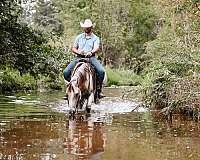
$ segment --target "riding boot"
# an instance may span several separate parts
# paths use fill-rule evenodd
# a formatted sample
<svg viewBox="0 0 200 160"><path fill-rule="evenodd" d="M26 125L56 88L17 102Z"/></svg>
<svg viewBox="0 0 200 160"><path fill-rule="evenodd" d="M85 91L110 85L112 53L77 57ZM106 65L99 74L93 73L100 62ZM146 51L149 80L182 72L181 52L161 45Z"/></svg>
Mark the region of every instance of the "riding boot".
<svg viewBox="0 0 200 160"><path fill-rule="evenodd" d="M102 83L99 83L97 86L97 90L98 98L100 99L106 96L104 94L103 96L102 89Z"/></svg>

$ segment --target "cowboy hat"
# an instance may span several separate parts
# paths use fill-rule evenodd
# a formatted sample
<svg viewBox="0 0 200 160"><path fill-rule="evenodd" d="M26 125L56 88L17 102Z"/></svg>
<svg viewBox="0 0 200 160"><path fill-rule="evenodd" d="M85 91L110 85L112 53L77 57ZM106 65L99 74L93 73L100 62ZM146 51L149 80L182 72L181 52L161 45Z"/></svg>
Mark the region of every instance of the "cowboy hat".
<svg viewBox="0 0 200 160"><path fill-rule="evenodd" d="M90 19L85 19L84 23L80 22L81 27L86 28L88 28L94 26L94 25Z"/></svg>

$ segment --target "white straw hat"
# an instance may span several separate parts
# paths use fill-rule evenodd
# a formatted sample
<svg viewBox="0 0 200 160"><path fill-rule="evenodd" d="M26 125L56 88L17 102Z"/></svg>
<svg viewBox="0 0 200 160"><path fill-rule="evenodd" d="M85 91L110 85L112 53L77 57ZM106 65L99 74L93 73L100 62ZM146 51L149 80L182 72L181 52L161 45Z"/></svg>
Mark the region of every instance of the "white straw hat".
<svg viewBox="0 0 200 160"><path fill-rule="evenodd" d="M89 19L85 19L84 23L80 22L81 27L86 28L92 27L93 25L92 21Z"/></svg>

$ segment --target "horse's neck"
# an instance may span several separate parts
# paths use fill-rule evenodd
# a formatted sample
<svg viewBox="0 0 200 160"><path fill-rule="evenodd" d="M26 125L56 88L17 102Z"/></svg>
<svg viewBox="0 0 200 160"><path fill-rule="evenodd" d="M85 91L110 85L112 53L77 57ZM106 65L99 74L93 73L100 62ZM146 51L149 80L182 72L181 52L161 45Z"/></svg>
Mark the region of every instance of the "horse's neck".
<svg viewBox="0 0 200 160"><path fill-rule="evenodd" d="M76 68L72 76L71 81L75 86L78 86L80 80L78 79L81 79L82 73L82 65L81 65L77 68Z"/></svg>
<svg viewBox="0 0 200 160"><path fill-rule="evenodd" d="M74 85L78 87L78 86L82 86L87 84L85 83L88 79L89 81L88 74L91 74L91 69L88 63L80 63L82 64L78 65L78 67L76 67L71 78L71 83L72 81Z"/></svg>
<svg viewBox="0 0 200 160"><path fill-rule="evenodd" d="M95 90L96 89L94 85L95 85L95 77L94 73L95 74L91 66L89 66L91 65L87 63L83 63L77 68L76 69L73 74L71 78L71 82L70 80L72 86L80 89L83 94L87 91Z"/></svg>
<svg viewBox="0 0 200 160"><path fill-rule="evenodd" d="M75 70L72 77L78 77L79 78L84 75L85 70L86 72L87 64L86 63L82 63L82 64L75 68Z"/></svg>
<svg viewBox="0 0 200 160"><path fill-rule="evenodd" d="M75 73L76 75L77 70L81 70L79 69L84 65L82 64L86 64L83 62L79 62L79 64L78 62L74 68L74 69L72 73L72 77Z"/></svg>
<svg viewBox="0 0 200 160"><path fill-rule="evenodd" d="M74 86L78 86L78 77L74 75L73 77L72 77L70 82L73 83Z"/></svg>

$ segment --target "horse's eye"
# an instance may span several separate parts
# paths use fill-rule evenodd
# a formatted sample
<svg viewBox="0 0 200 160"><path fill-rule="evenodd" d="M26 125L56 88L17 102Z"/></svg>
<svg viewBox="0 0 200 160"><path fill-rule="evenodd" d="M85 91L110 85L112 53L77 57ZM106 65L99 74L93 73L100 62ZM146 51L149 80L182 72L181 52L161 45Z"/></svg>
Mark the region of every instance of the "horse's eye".
<svg viewBox="0 0 200 160"><path fill-rule="evenodd" d="M78 97L79 95L79 93L76 93L75 96Z"/></svg>

